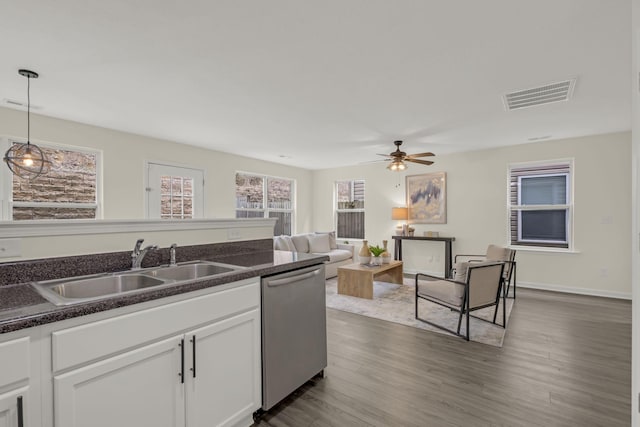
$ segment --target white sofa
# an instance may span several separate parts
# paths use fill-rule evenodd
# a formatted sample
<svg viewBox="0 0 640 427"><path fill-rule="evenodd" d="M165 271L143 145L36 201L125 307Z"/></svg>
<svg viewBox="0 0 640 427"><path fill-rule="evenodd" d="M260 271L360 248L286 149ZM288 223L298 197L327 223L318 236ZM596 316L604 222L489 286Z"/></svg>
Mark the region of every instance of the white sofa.
<svg viewBox="0 0 640 427"><path fill-rule="evenodd" d="M335 232L317 232L315 233L308 233L289 236L285 235L279 236L274 236L274 249L295 252L321 254L329 256L330 260L325 262L325 279L337 277L337 270L339 266L355 263L355 249L354 245L348 244L338 244L336 241Z"/></svg>

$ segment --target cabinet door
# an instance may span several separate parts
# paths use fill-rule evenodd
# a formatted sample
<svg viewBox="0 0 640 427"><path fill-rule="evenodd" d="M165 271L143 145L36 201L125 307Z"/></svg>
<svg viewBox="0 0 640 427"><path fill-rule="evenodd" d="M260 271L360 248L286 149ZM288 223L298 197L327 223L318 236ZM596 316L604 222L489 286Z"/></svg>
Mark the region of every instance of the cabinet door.
<svg viewBox="0 0 640 427"><path fill-rule="evenodd" d="M54 392L55 426L60 427L137 427L144 426L165 427L184 426L184 386L181 379L182 367L182 336L148 345L54 377Z"/></svg>
<svg viewBox="0 0 640 427"><path fill-rule="evenodd" d="M185 342L187 346L187 374L186 385L187 427L198 427L251 425L252 413L261 406L260 312L257 308L250 311L212 324L187 334Z"/></svg>
<svg viewBox="0 0 640 427"><path fill-rule="evenodd" d="M26 415L26 402L27 404L26 398L28 387L22 387L22 388L5 393L0 395L0 427L28 427L29 425ZM22 418L22 424L19 423Z"/></svg>

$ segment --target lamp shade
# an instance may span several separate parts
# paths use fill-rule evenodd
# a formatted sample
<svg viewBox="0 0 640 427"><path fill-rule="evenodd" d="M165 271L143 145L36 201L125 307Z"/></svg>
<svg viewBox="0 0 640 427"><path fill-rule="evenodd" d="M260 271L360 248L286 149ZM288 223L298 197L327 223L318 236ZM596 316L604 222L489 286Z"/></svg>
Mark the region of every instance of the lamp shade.
<svg viewBox="0 0 640 427"><path fill-rule="evenodd" d="M393 207L392 210L392 220L407 220L408 216L408 209L405 207Z"/></svg>

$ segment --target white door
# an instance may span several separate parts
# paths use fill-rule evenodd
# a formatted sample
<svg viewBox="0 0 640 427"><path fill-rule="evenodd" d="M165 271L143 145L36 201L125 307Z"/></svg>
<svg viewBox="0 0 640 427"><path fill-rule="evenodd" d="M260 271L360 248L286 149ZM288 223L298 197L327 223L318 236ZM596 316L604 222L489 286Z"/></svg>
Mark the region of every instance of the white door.
<svg viewBox="0 0 640 427"><path fill-rule="evenodd" d="M0 427L26 427L30 426L26 415L27 411L26 404L27 403L26 399L28 387L23 387L0 395ZM22 417L23 424L19 424L19 419Z"/></svg>
<svg viewBox="0 0 640 427"><path fill-rule="evenodd" d="M54 401L55 425L67 427L138 427L143 426L166 427L177 427L184 426L184 385L182 381L182 336L165 340L109 358L105 360L54 377Z"/></svg>
<svg viewBox="0 0 640 427"><path fill-rule="evenodd" d="M179 219L202 218L204 210L204 200L203 196L204 174L203 170L153 163L148 163L147 170L147 186L146 190L147 200L147 217L155 219L161 218L166 219Z"/></svg>
<svg viewBox="0 0 640 427"><path fill-rule="evenodd" d="M187 334L185 341L187 352L187 377L185 381L187 414L187 427L233 426L244 420L245 424L250 425L253 412L261 406L260 311L256 309L212 324ZM193 356L195 338L195 358ZM195 372L193 364L195 359Z"/></svg>

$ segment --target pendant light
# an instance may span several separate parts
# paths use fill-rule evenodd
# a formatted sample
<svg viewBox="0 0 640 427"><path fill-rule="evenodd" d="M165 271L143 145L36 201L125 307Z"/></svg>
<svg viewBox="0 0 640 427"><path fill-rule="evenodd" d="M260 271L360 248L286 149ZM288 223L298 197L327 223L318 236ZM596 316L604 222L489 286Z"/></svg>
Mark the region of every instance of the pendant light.
<svg viewBox="0 0 640 427"><path fill-rule="evenodd" d="M27 78L27 143L12 143L11 146L7 151L3 159L13 174L26 179L32 180L43 174L48 173L51 163L46 157L43 151L36 145L30 143L30 79L39 77L37 73L26 69L20 69L19 74Z"/></svg>

